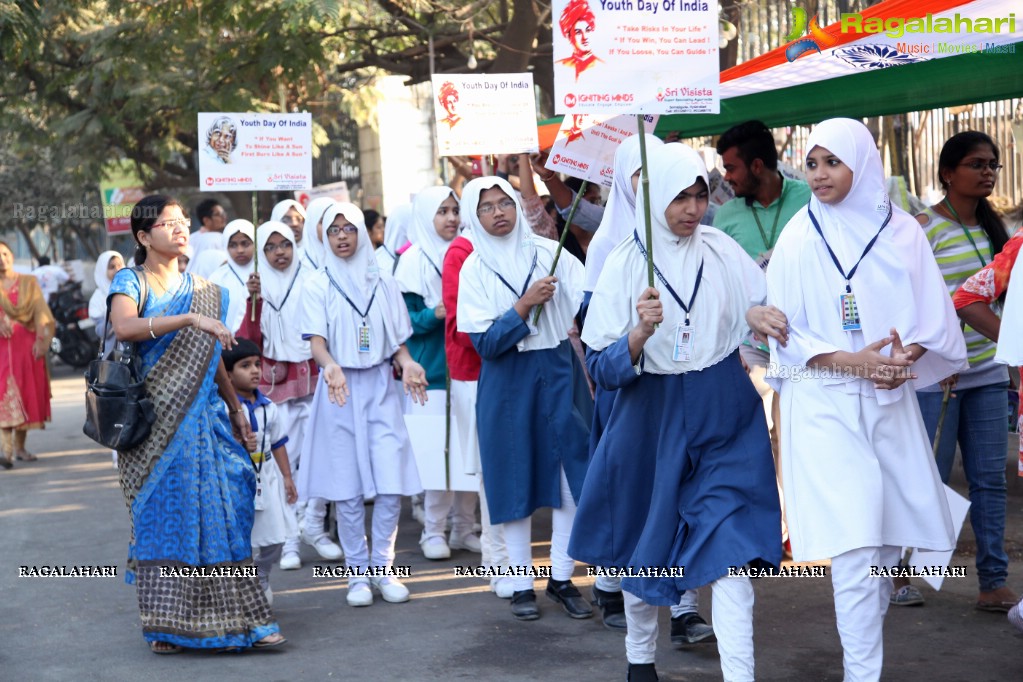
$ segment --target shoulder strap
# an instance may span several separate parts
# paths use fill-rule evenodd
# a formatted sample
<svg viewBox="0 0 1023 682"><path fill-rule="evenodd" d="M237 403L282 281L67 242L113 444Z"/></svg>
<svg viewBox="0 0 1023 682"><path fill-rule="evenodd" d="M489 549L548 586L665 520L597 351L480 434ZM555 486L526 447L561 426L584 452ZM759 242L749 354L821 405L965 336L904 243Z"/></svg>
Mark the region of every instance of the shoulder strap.
<svg viewBox="0 0 1023 682"><path fill-rule="evenodd" d="M141 317L147 301L149 288L144 269L140 266L136 265L131 269L134 271L138 281L140 289L139 300L137 309L138 311L138 316Z"/></svg>

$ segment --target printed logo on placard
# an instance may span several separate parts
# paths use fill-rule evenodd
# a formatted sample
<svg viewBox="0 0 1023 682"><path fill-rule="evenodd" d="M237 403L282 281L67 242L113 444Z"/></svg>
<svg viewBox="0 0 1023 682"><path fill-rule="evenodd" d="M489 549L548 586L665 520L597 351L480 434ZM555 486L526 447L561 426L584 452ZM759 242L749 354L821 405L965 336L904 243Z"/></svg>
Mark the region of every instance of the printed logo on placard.
<svg viewBox="0 0 1023 682"><path fill-rule="evenodd" d="M574 107L577 101L576 96L572 93L567 93L564 98L564 102L565 106L570 108Z"/></svg>
<svg viewBox="0 0 1023 682"><path fill-rule="evenodd" d="M214 184L214 180L213 178L208 176L205 180L205 184L208 186L212 187Z"/></svg>

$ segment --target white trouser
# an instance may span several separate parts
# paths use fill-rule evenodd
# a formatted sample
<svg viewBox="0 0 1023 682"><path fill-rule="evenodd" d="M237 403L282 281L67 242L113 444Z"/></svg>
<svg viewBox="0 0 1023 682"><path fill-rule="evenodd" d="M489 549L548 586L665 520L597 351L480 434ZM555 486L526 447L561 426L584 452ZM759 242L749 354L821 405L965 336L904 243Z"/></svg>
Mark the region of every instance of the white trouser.
<svg viewBox="0 0 1023 682"><path fill-rule="evenodd" d="M371 561L365 533L365 508L362 496L342 501L336 503L339 537L348 567L364 570L370 566L377 567L391 567L395 555L394 549L402 496L377 494L374 501L371 527L372 541L372 559Z"/></svg>
<svg viewBox="0 0 1023 682"><path fill-rule="evenodd" d="M433 537L444 537L447 518L450 512L452 518L451 537L459 537L471 534L474 526L477 495L473 492L441 490L425 490L424 508L426 521L423 536L423 540Z"/></svg>
<svg viewBox="0 0 1023 682"><path fill-rule="evenodd" d="M305 428L307 424L312 402L312 395L303 398L288 400L277 404L279 423L285 426L288 437L288 456L292 479L298 481L297 473L301 458L301 446L304 441ZM312 505L320 523L314 528L322 528L322 522L326 514L326 499L314 498L307 501L301 501L289 506L297 521L296 528L302 529L307 508ZM286 538L283 549L284 554L300 552L300 533ZM303 492L299 490L299 499L304 500ZM321 534L323 530L318 530L315 535Z"/></svg>
<svg viewBox="0 0 1023 682"><path fill-rule="evenodd" d="M594 587L605 592L621 592L621 577L605 575L597 575L595 579Z"/></svg>
<svg viewBox="0 0 1023 682"><path fill-rule="evenodd" d="M713 623L717 639L723 677L726 682L754 680L754 658L752 616L754 597L752 585L748 577L723 577L712 583L712 598ZM627 622L626 649L628 663L645 664L654 663L658 630L657 617L657 607L647 604L631 593L625 592L624 597Z"/></svg>
<svg viewBox="0 0 1023 682"><path fill-rule="evenodd" d="M679 603L670 607L671 617L674 618L685 614L698 612L698 592L695 588L685 591L680 598Z"/></svg>
<svg viewBox="0 0 1023 682"><path fill-rule="evenodd" d="M570 580L574 571L574 560L568 556L567 550L574 520L576 508L563 467L561 471L561 507L552 510L552 530L550 555L552 579L560 581ZM531 517L504 523L504 534L510 565L522 571L532 571L531 534ZM533 590L533 575L513 576L514 591Z"/></svg>
<svg viewBox="0 0 1023 682"><path fill-rule="evenodd" d="M281 558L283 544L274 544L274 545L259 547L253 547L253 562L257 569L259 582L261 587L264 591L269 587L269 578L273 564Z"/></svg>
<svg viewBox="0 0 1023 682"><path fill-rule="evenodd" d="M844 681L849 682L875 681L880 678L883 660L883 622L888 608L892 585L891 578L870 576L871 566L891 566L897 564L901 555L901 548L892 546L858 548L831 558L831 569L837 625L843 649Z"/></svg>
<svg viewBox="0 0 1023 682"><path fill-rule="evenodd" d="M489 511L482 476L480 476L480 488L479 493L481 524L482 528L481 537L481 565L489 568L505 567L509 565L508 551L505 543L504 528L502 524L491 525Z"/></svg>

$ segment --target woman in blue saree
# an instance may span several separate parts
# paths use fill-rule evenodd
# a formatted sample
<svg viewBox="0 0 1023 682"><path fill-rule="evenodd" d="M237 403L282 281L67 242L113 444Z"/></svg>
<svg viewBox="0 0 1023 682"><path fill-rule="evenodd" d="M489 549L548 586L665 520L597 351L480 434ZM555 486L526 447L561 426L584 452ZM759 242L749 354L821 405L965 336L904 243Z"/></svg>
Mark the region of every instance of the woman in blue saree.
<svg viewBox="0 0 1023 682"><path fill-rule="evenodd" d="M216 649L272 646L284 643L252 564L250 538L254 514L255 477L243 443L251 436L250 426L220 359L221 347L232 347L235 339L224 323L229 296L220 287L191 274L178 275L176 261L188 245L189 223L176 199L154 195L143 198L132 210L131 226L137 245L136 268L119 270L110 287L111 324L118 341L136 341L146 379L146 387L157 416L148 439L136 448L119 453L120 480L132 521L126 582L136 585L144 635L154 653L177 653L186 648ZM148 292L141 316L138 311L141 277L146 279Z"/></svg>

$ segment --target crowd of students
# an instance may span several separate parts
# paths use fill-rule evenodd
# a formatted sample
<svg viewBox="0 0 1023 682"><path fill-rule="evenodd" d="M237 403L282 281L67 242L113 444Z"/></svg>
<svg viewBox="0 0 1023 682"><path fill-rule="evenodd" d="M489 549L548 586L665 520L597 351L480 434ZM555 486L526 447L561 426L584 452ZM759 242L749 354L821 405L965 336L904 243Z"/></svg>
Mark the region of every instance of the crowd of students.
<svg viewBox="0 0 1023 682"><path fill-rule="evenodd" d="M224 351L206 370L207 386L215 373L228 407L213 433L234 433L250 454L237 482L250 524L252 556L265 604L272 602L270 567L296 568L300 538L350 569L346 599L353 608L411 598L392 566L402 498L419 494L434 473L419 470L404 415L449 403L451 438L461 456L444 461L442 475L477 474L474 490L427 489L420 547L426 559L446 559L457 549L481 553L481 565L497 570L490 587L521 621L539 618L532 571L531 517L538 508L552 508L551 569L544 592L572 618L590 618L596 605L606 626L625 630L629 680L653 680L658 605L672 607L672 641L717 641L725 680L753 680L753 583L739 568L778 571L786 551L797 561L829 560L847 681L879 679L882 623L889 604L913 601L869 569L899 563L902 547L944 551L956 540L943 489L952 455L933 460L930 443L937 419L912 390L960 380L956 416L960 435L975 428L972 393L987 387L1005 397L1006 369L991 362L998 325L989 320L964 336L949 294L1006 246L1005 228L986 209L999 152L987 136L971 137L941 166L948 200L917 220L890 201L875 139L857 120L833 119L816 125L806 145L806 184L780 176L771 132L754 120L723 134L718 149L736 196L706 225L710 177L700 155L686 145L646 138L648 190L642 190L639 136L620 145L608 206L587 208L578 222L582 260L555 247L552 216L542 209L526 159L497 176L471 179L457 195L450 187L425 187L385 221L343 201L281 202L265 224L234 220L222 230L226 256L208 278L226 292L218 311L177 314L160 335L152 320L162 309L136 310L139 277L154 277L156 300L187 311L176 291L205 291L205 279L170 268L188 244L174 233L154 237L156 227L180 223L178 205L161 197L158 216L133 215L133 233L141 249L140 269L116 271L115 253L101 256L95 279L114 309L112 335L154 344L187 331ZM987 477L975 503L981 609L1008 611L1018 600L1004 584L1005 479L970 462L1005 456L1004 404L1000 440L964 454L969 480ZM272 646L284 641L263 610L228 646ZM980 262L938 260L949 230L967 234ZM226 642L200 643L156 629L145 631L157 654ZM577 560L605 569L587 599L572 582ZM542 171L562 218L574 191ZM697 614L696 589L713 587L713 629ZM334 505L340 548L325 531L328 506ZM135 534L153 520L132 506ZM1002 288L973 289L989 304ZM236 458L239 444L209 451ZM369 540L365 531L368 500L373 500ZM475 534L477 504L483 533Z"/></svg>

